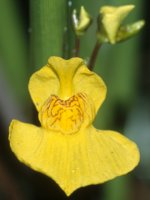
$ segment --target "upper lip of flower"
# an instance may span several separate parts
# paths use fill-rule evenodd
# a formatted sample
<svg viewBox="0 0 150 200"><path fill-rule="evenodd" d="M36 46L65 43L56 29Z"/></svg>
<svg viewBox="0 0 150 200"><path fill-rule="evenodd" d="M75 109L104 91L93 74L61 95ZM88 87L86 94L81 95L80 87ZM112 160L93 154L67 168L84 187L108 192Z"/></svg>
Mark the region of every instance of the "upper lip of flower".
<svg viewBox="0 0 150 200"><path fill-rule="evenodd" d="M50 96L51 95L57 95L60 99L65 100L78 93L85 93L89 99L90 97L91 99L96 112L104 100L106 95L106 87L102 79L93 72L89 71L81 58L74 58L67 60L61 59L63 58L55 57L54 56L49 58L48 62L49 64L43 67L43 68L32 75L29 82L29 88L30 94L35 105L38 111L40 110L44 103ZM91 97L91 93L92 95L92 99Z"/></svg>

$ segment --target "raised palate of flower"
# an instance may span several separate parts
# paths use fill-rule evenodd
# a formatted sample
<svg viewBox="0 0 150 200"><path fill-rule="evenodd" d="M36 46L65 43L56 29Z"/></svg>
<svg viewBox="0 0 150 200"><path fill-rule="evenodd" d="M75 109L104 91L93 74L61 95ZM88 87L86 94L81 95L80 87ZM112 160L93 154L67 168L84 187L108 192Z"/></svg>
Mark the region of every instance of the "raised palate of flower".
<svg viewBox="0 0 150 200"><path fill-rule="evenodd" d="M68 195L78 188L92 184L99 184L129 172L139 163L139 152L136 144L121 134L114 131L106 130L98 130L93 127L92 123L98 110L105 98L106 94L106 87L102 79L96 74L87 68L82 59L76 58L65 60L59 57L50 57L47 65L43 67L32 75L29 82L29 90L33 101L39 114L40 127L30 124L21 122L17 120L13 120L10 125L9 134L10 145L12 150L18 158L21 161L35 170L45 174L53 179L64 191Z"/></svg>

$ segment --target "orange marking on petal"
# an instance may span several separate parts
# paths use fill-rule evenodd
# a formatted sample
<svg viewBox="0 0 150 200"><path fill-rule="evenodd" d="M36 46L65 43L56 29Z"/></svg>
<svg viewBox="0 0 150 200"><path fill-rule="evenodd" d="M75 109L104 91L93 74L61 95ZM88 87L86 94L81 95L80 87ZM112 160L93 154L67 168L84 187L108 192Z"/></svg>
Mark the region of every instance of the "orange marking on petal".
<svg viewBox="0 0 150 200"><path fill-rule="evenodd" d="M73 133L78 131L81 126L82 122L83 124L86 103L86 97L84 94L80 93L74 95L66 100L63 100L59 98L59 97L55 95L51 95L42 107L41 111L39 113L39 118L43 127L54 130L59 131L60 131L63 133Z"/></svg>

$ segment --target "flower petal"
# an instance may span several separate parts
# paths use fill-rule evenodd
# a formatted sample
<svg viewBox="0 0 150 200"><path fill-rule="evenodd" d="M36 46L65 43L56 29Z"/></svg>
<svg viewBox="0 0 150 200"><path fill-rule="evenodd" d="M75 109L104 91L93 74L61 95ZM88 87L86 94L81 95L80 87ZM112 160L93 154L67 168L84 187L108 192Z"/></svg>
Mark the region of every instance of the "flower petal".
<svg viewBox="0 0 150 200"><path fill-rule="evenodd" d="M86 93L90 101L91 99L92 101L92 103L94 107L96 112L98 112L97 111L103 102L106 96L107 89L105 84L101 77L99 76L95 73L89 70L85 64L83 64L78 70L75 75L73 81L73 82L75 89L75 93L79 92L84 93Z"/></svg>
<svg viewBox="0 0 150 200"><path fill-rule="evenodd" d="M137 165L139 161L139 152L135 143L131 141L122 135L116 132L110 131L99 131L92 128L91 130L87 130L86 134L79 134L77 137L79 138L72 138L68 144L67 157L67 162L64 166L65 168L62 167L60 174L64 174L63 178L66 180L65 184L63 189L67 195L69 195L78 188L89 185L94 184L99 184L107 181L112 179L116 177L127 173L133 169Z"/></svg>
<svg viewBox="0 0 150 200"><path fill-rule="evenodd" d="M120 134L116 132L110 131L99 131L91 127L77 134L70 135L65 136L57 132L53 133L37 127L17 121L12 121L10 128L10 143L12 149L19 159L21 161L25 163L34 169L45 174L50 177L54 179L65 192L68 196L69 195L78 188L92 184L102 183L113 178L127 173L133 169L137 165L139 161L139 153L137 147L135 143L129 140Z"/></svg>
<svg viewBox="0 0 150 200"><path fill-rule="evenodd" d="M29 161L34 159L34 152L35 154L38 147L39 146L43 136L42 132L42 128L37 127L33 125L25 123L23 123L17 120L12 120L12 121L9 128L9 137L10 145L11 147L13 152L15 153L19 160L27 164L28 163L33 161Z"/></svg>
<svg viewBox="0 0 150 200"><path fill-rule="evenodd" d="M49 58L47 67L45 66L31 76L29 83L29 90L33 101L38 111L42 108L41 107L44 103L50 96L51 95L56 95L60 98L63 99L67 99L72 96L80 92L85 93L89 96L88 97L92 99L96 112L99 107L103 101L106 95L106 87L102 79L93 72L90 71L86 66L81 58L74 58L67 60L65 60L59 57L54 57L54 56Z"/></svg>
<svg viewBox="0 0 150 200"><path fill-rule="evenodd" d="M29 89L31 97L38 111L39 111L41 107L47 98L52 94L56 94L58 91L59 86L59 82L58 78L52 69L48 66L44 66L38 71L33 74L30 79L29 84Z"/></svg>

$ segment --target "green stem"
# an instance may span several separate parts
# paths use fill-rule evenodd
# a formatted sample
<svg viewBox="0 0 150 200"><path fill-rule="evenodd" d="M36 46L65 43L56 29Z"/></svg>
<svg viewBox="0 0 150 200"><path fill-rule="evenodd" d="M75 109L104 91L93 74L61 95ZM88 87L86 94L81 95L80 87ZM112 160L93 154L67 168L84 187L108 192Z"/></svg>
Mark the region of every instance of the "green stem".
<svg viewBox="0 0 150 200"><path fill-rule="evenodd" d="M1 66L2 73L7 76L6 78L8 81L8 88L10 85L10 90L16 95L17 99L18 100L23 102L24 104L27 99L26 94L27 74L29 73L27 72L28 60L27 49L28 51L28 43L27 38L25 32L26 32L21 15L17 6L17 1L6 0L2 0L0 4L0 53L1 65L3 65L3 67Z"/></svg>
<svg viewBox="0 0 150 200"><path fill-rule="evenodd" d="M33 1L35 0L30 0L31 24L31 47L32 57L31 55L33 67L34 66L36 68L43 65L47 63L48 58L51 56L62 56L64 30L64 28L66 25L66 18L67 0L39 0Z"/></svg>

